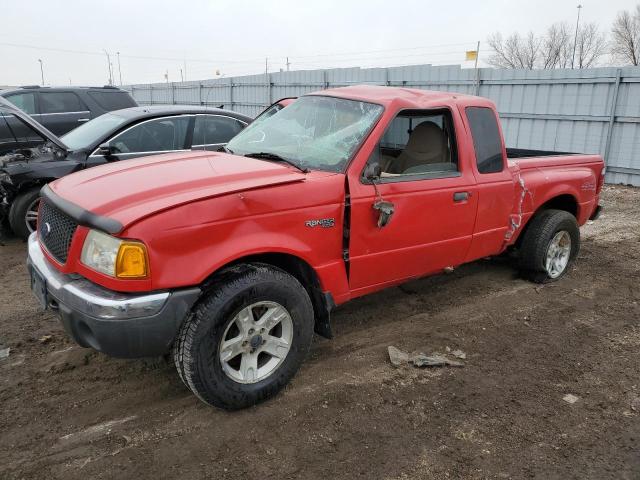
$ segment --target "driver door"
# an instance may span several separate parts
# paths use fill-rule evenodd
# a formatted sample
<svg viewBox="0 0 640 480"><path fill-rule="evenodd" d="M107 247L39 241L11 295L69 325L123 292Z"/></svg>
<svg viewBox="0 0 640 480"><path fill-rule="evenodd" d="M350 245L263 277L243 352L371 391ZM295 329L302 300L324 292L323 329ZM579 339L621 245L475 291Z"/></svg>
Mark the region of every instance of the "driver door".
<svg viewBox="0 0 640 480"><path fill-rule="evenodd" d="M351 221L349 250L350 288L356 296L408 279L442 271L445 267L462 264L471 243L477 208L477 190L473 174L459 158L452 112L446 108L434 111L402 110L390 124L364 170L372 171L371 164L379 165L380 176L374 183L363 178L350 178ZM381 212L373 207L381 201L391 205L393 212L386 224L380 225Z"/></svg>

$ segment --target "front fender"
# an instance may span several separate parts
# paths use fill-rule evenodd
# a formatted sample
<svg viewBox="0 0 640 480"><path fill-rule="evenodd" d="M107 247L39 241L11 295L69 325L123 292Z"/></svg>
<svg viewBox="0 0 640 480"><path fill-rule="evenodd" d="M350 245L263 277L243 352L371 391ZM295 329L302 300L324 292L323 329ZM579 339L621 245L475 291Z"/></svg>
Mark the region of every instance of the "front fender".
<svg viewBox="0 0 640 480"><path fill-rule="evenodd" d="M174 288L198 285L222 267L245 257L270 253L288 254L299 258L315 270L323 288L339 294L347 290L344 262L342 257L343 239L344 192L340 178L322 183L322 189L302 184L287 185L233 194L180 206L148 217L126 228L121 237L141 239L147 244L151 268L153 289Z"/></svg>

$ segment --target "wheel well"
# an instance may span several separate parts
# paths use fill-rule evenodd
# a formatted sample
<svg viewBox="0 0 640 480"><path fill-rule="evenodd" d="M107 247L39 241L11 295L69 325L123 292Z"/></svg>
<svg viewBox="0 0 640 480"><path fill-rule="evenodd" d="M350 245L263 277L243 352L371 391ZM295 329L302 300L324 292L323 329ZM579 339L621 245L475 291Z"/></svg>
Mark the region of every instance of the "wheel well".
<svg viewBox="0 0 640 480"><path fill-rule="evenodd" d="M520 233L514 246L519 249L522 241L531 222L531 220L543 211L551 209L563 210L571 214L577 218L578 214L578 203L574 196L570 194L563 194L552 198L543 204L536 210Z"/></svg>
<svg viewBox="0 0 640 480"><path fill-rule="evenodd" d="M564 194L555 197L549 200L542 205L536 212L536 214L543 210L552 209L564 210L571 214L577 218L578 212L578 204L576 200L572 195L568 194Z"/></svg>
<svg viewBox="0 0 640 480"><path fill-rule="evenodd" d="M28 180L18 185L18 188L16 192L16 196L20 194L35 187L41 187L56 179L37 179L33 180Z"/></svg>
<svg viewBox="0 0 640 480"><path fill-rule="evenodd" d="M330 293L323 292L320 283L319 279L314 269L305 261L294 255L279 253L265 253L243 257L238 259L216 271L205 283L214 283L216 278L220 276L224 272L236 266L243 264L259 263L271 265L285 271L297 279L306 290L309 295L314 309L315 323L315 332L326 338L332 338L332 334L330 326L330 311L335 305Z"/></svg>

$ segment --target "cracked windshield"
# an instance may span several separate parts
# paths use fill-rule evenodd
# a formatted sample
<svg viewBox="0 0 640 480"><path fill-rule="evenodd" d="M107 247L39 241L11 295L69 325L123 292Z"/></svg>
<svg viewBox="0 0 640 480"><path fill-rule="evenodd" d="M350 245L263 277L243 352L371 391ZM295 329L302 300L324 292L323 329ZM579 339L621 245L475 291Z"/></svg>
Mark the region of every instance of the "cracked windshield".
<svg viewBox="0 0 640 480"><path fill-rule="evenodd" d="M227 150L238 155L260 156L265 159L286 161L301 168L334 171L342 171L350 159L380 116L383 110L382 106L370 103L322 96L306 96L297 100L290 106L281 110L274 115L251 125L228 143Z"/></svg>

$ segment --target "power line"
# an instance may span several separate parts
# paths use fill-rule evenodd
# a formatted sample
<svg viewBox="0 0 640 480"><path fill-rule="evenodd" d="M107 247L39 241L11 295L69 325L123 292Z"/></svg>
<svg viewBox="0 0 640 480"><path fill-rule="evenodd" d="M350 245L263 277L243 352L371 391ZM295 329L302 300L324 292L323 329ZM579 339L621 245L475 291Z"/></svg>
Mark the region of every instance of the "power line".
<svg viewBox="0 0 640 480"><path fill-rule="evenodd" d="M389 52L396 51L415 50L431 48L449 47L456 46L465 46L474 45L476 42L467 42L463 43L431 45L412 47L406 47L390 49L372 50L367 51L351 52L330 53L322 54L307 55L297 56L289 56L292 58L311 58L329 56L356 55L362 54L377 53Z"/></svg>
<svg viewBox="0 0 640 480"><path fill-rule="evenodd" d="M463 63L458 56L463 54L463 48L453 50L452 47L469 47L476 42L439 44L410 47L314 54L294 56L288 55L272 55L268 58L282 59L282 65L288 68L301 66L308 69L319 68L337 68L346 62L352 63L356 66L363 68L431 64ZM130 59L169 62L175 62L183 66L186 75L186 63L198 63L211 65L211 67L190 67L191 77L200 73L207 77L213 76L213 67L222 68L226 75L243 75L258 74L260 70L259 65L264 65L264 58L230 60L176 57L170 57L139 55L127 55L121 53L117 56ZM0 46L55 52L77 55L89 55L98 57L105 55L106 51L98 51L69 49L16 43L0 42ZM414 59L421 56L424 60L418 63L396 63L405 59ZM384 60L397 60L393 65L384 64ZM390 53L384 56L374 56L381 53ZM164 73L167 67L163 65L161 69ZM444 58L450 55L456 55L450 59ZM429 61L435 57L437 61ZM108 77L113 78L111 72ZM448 50L437 51L444 48ZM391 56L392 52L398 53ZM109 61L109 70L111 65Z"/></svg>
<svg viewBox="0 0 640 480"><path fill-rule="evenodd" d="M464 43L444 44L401 48L385 49L351 52L324 53L308 55L288 56L292 59L302 59L326 57L341 57L347 55L364 55L387 52L402 51L412 51L424 49L435 48L472 45L473 41ZM176 57L169 57L121 54L121 58L167 61L202 63L222 64L226 63L231 64L251 64L263 61L264 57L259 57L252 59L235 60L223 59L208 59ZM34 45L0 42L0 46L4 46L16 48L24 48L64 53L88 55L102 56L105 52L95 51L80 50L57 48ZM279 58L279 55L268 55L272 58ZM284 54L281 58L287 58ZM440 52L433 52L434 55Z"/></svg>
<svg viewBox="0 0 640 480"><path fill-rule="evenodd" d="M185 60L189 62L216 63L254 63L254 60L237 61L235 60L229 60L197 59L189 59L174 57L165 57L121 54L122 58L172 61L184 62ZM94 51L89 51L66 49L40 46L23 44L0 42L0 46L4 46L18 48L23 48L65 53L100 56L104 55L104 52ZM257 61L261 59L254 59Z"/></svg>

